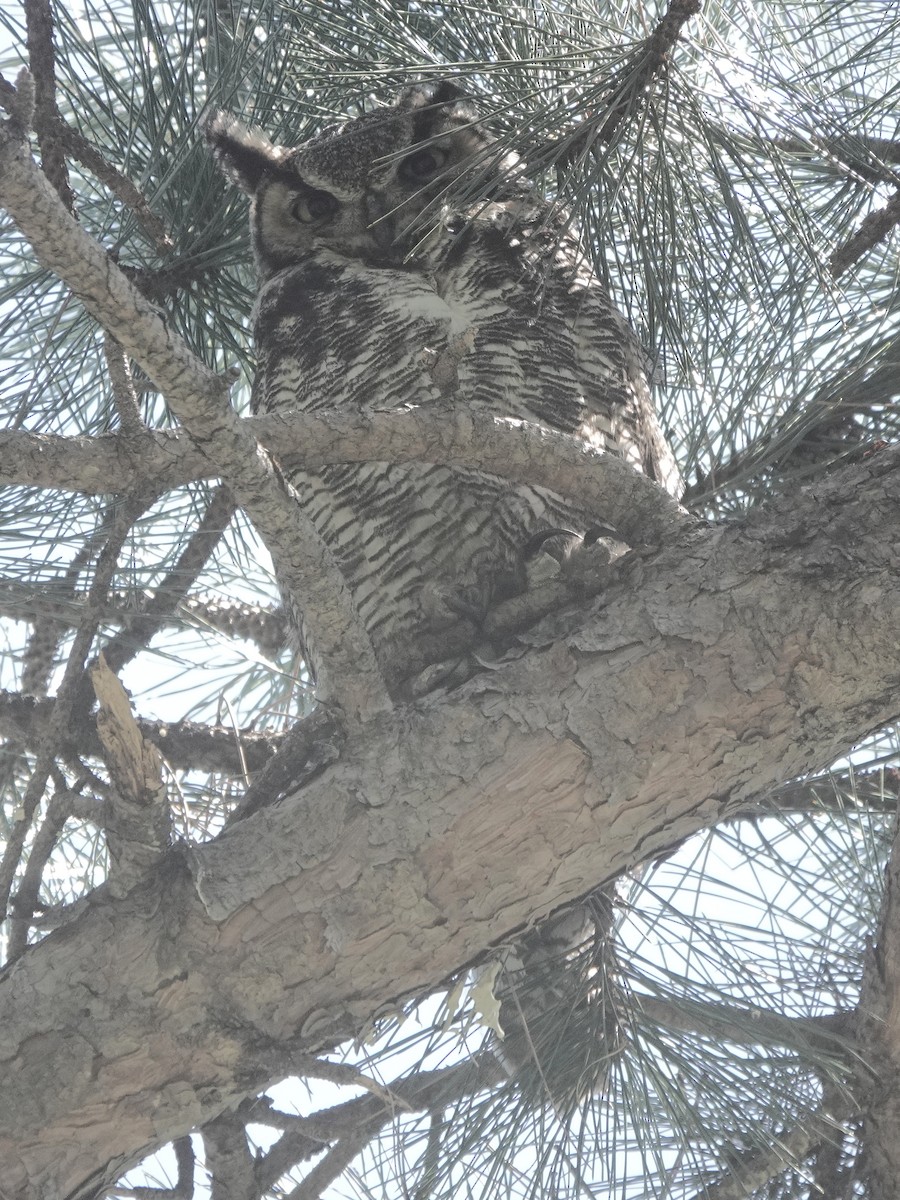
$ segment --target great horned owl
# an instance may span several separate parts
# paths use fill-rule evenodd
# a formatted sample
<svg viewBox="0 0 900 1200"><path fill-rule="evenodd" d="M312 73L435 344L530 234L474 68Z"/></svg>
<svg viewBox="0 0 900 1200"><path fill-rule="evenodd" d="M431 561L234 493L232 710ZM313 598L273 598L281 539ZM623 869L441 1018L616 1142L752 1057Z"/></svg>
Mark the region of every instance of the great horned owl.
<svg viewBox="0 0 900 1200"><path fill-rule="evenodd" d="M481 406L494 414L537 421L617 454L670 488L678 476L652 409L641 351L634 335L582 258L566 215L540 199L524 178L517 156L500 149L461 90L446 81L410 87L394 103L331 128L296 148L279 147L222 113L211 120L206 133L222 168L252 198L251 227L259 278L254 327L258 362L252 405L260 413L352 407L384 409L443 404ZM289 472L311 519L338 561L390 686L396 690L395 651L415 632L480 618L491 603L522 588L522 550L542 531L561 526L583 533L585 521L572 506L538 487L514 486L478 471L427 464L374 462ZM314 667L316 632L301 627L301 638Z"/></svg>
<svg viewBox="0 0 900 1200"><path fill-rule="evenodd" d="M452 405L480 406L493 414L538 422L620 456L674 492L678 473L655 417L638 341L583 258L567 212L539 198L516 156L505 151L480 121L470 100L451 82L413 86L394 102L327 130L296 148L280 147L221 113L206 131L223 171L252 197L251 226L259 279L255 318L257 365L252 407L261 412ZM397 647L414 634L467 620L476 626L488 605L522 587L521 555L545 531L563 527L583 533L586 523L576 506L538 487L514 485L481 472L429 464L372 462L288 470L301 502L340 566L392 689L401 690L394 663ZM508 1033L503 1060L527 1081L527 1062L549 1052L561 1006L582 1006L601 1043L568 1057L560 1083L548 1085L559 1107L595 1085L618 1041L609 1005L597 1005L596 975L609 953L590 956L591 946L609 946L610 908L602 897L554 918L521 940L501 991L501 1021ZM315 665L315 631L301 627L301 639ZM538 1060L537 1079L550 1074Z"/></svg>

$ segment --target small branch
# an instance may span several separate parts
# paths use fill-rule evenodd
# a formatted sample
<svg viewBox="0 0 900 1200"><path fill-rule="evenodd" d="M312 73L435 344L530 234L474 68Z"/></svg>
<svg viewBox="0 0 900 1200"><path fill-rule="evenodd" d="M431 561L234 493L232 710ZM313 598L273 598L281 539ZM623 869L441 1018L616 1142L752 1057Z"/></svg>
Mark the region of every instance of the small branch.
<svg viewBox="0 0 900 1200"><path fill-rule="evenodd" d="M122 629L103 649L111 668L116 674L141 651L170 619L187 592L193 586L228 526L237 507L235 499L228 488L222 485L214 491L201 520L175 564L139 612L129 618Z"/></svg>
<svg viewBox="0 0 900 1200"><path fill-rule="evenodd" d="M353 1135L348 1135L338 1141L310 1171L297 1187L286 1193L283 1200L318 1200L324 1190L340 1176L371 1139L373 1134L366 1131Z"/></svg>
<svg viewBox="0 0 900 1200"><path fill-rule="evenodd" d="M34 124L41 155L42 169L68 212L74 214L74 196L69 183L68 170L62 145L57 137L55 127L58 116L56 99L55 58L52 13L48 0L24 0L30 73L34 80L35 103Z"/></svg>
<svg viewBox="0 0 900 1200"><path fill-rule="evenodd" d="M327 709L321 706L309 716L298 722L280 742L277 753L267 762L257 778L253 780L245 795L226 823L230 825L273 803L290 789L298 791L313 774L338 758L343 740L341 729Z"/></svg>
<svg viewBox="0 0 900 1200"><path fill-rule="evenodd" d="M288 619L282 606L264 606L220 601L214 598L195 597L182 600L175 613L187 618L189 623L207 627L232 638L240 638L252 641L263 654L269 657L274 657L287 642L289 634Z"/></svg>
<svg viewBox="0 0 900 1200"><path fill-rule="evenodd" d="M147 201L131 181L103 158L97 149L63 119L54 106L53 114L48 117L48 127L69 157L81 163L133 213L138 223L154 244L159 254L168 254L174 247L174 243L159 218L152 212ZM16 88L0 76L0 105L18 120L19 108ZM30 130L32 122L25 122L25 128Z"/></svg>
<svg viewBox="0 0 900 1200"><path fill-rule="evenodd" d="M249 729L236 731L225 726L210 726L188 721L173 723L137 719L141 736L157 747L169 765L176 769L195 770L242 777L244 766L252 773L262 770L285 739L286 735ZM0 691L0 732L32 748L40 746L48 736L48 725L52 717L54 701ZM76 746L82 755L99 758L103 754L93 716L85 709L73 712L60 747L60 754ZM320 718L324 724L315 726L319 733L310 732L310 753L318 736L327 737L325 718ZM329 716L327 726L333 738L337 736L335 719ZM297 759L302 757L298 748Z"/></svg>
<svg viewBox="0 0 900 1200"><path fill-rule="evenodd" d="M300 1162L306 1161L330 1143L345 1144L361 1138L360 1149L394 1118L400 1101L406 1112L433 1112L487 1089L508 1085L508 1075L491 1054L480 1054L454 1066L396 1079L387 1085L384 1097L371 1094L343 1102L305 1117L292 1117L272 1109L265 1096L242 1107L241 1114L244 1120L271 1124L286 1131L283 1137L265 1156L259 1167L259 1182L262 1187L271 1187L278 1178ZM286 1070L294 1070L293 1058L281 1058L280 1063Z"/></svg>
<svg viewBox="0 0 900 1200"><path fill-rule="evenodd" d="M870 770L865 767L843 772L830 772L782 785L762 799L754 810L739 811L735 815L734 820L764 817L769 814L810 813L896 812L900 806L900 769L896 766L881 766Z"/></svg>
<svg viewBox="0 0 900 1200"><path fill-rule="evenodd" d="M706 474L698 472L696 480L685 491L683 502L691 506L702 503L725 489L748 488L755 482L791 478L801 481L863 450L881 437L891 440L893 429L900 430L900 415L890 403L900 389L900 364L895 360L896 350L890 344L879 353L874 366L867 350L843 366L839 373L825 381L801 407L797 405L772 428L721 465L716 465ZM856 416L864 417L864 422L855 421Z"/></svg>
<svg viewBox="0 0 900 1200"><path fill-rule="evenodd" d="M226 1111L203 1127L202 1133L206 1154L206 1167L210 1174L213 1200L254 1200L262 1194L256 1182L256 1161L250 1150L245 1126L238 1113Z"/></svg>
<svg viewBox="0 0 900 1200"><path fill-rule="evenodd" d="M445 1127L444 1112L436 1111L431 1114L425 1151L423 1155L420 1176L413 1200L428 1200L433 1195L437 1177L441 1146L441 1140Z"/></svg>
<svg viewBox="0 0 900 1200"><path fill-rule="evenodd" d="M29 846L27 863L19 881L18 890L10 905L11 912L22 919L29 928L38 924L35 920L35 911L41 911L41 925L47 914L37 902L46 867L56 845L58 837L74 807L74 797L69 793L57 791L51 796L45 817L39 824Z"/></svg>
<svg viewBox="0 0 900 1200"><path fill-rule="evenodd" d="M821 1145L842 1135L841 1121L850 1113L819 1112L809 1116L804 1123L771 1137L771 1146L767 1150L729 1151L727 1166L719 1173L708 1176L704 1186L691 1200L745 1200L790 1167L798 1165Z"/></svg>
<svg viewBox="0 0 900 1200"><path fill-rule="evenodd" d="M884 207L868 215L863 221L857 232L846 242L832 253L829 259L829 265L832 276L838 278L867 252L886 239L900 221L900 189L898 189Z"/></svg>
<svg viewBox="0 0 900 1200"><path fill-rule="evenodd" d="M619 74L610 91L611 98L616 98L597 135L600 140L608 144L612 142L619 126L632 108L632 98L645 90L651 82L667 65L670 53L679 38L683 25L702 10L701 0L670 0L668 9L650 36L642 45L631 61Z"/></svg>
<svg viewBox="0 0 900 1200"><path fill-rule="evenodd" d="M63 622L47 611L35 611L27 616L31 626L24 652L21 685L23 693L38 696L46 695L57 651L66 628L81 623L88 600L86 595L78 620ZM107 505L105 513L98 526L86 540L67 567L61 579L54 580L51 585L60 602L64 604L73 593L80 576L89 563L97 545L108 530L112 506ZM34 586L29 589L34 593Z"/></svg>
<svg viewBox="0 0 900 1200"><path fill-rule="evenodd" d="M808 139L793 137L765 139L744 134L741 140L759 154L769 154L773 148L802 162L815 160L829 168L841 179L849 177L864 183L873 184L896 181L896 174L890 167L900 164L900 141L854 133L850 135L823 138L815 136ZM728 131L728 140L734 140L734 132Z"/></svg>
<svg viewBox="0 0 900 1200"><path fill-rule="evenodd" d="M114 400L118 411L121 428L127 435L139 435L146 427L141 417L139 401L135 387L128 357L116 341L109 334L103 337L103 351L109 374Z"/></svg>
<svg viewBox="0 0 900 1200"><path fill-rule="evenodd" d="M191 1200L194 1196L194 1179L195 1157L190 1136L185 1136L175 1140L172 1147L175 1155L177 1168L177 1179L174 1191L174 1200Z"/></svg>
<svg viewBox="0 0 900 1200"><path fill-rule="evenodd" d="M625 65L613 75L602 99L586 114L586 118L569 132L551 142L544 142L527 153L528 160L544 169L553 163L559 165L571 164L584 158L598 142L608 146L614 142L622 124L635 112L641 97L647 90L655 77L662 74L685 23L702 10L701 0L670 0L668 8L651 34L640 43Z"/></svg>
<svg viewBox="0 0 900 1200"><path fill-rule="evenodd" d="M852 1054L851 1040L855 1026L854 1013L831 1014L820 1017L790 1017L772 1010L735 1004L673 999L631 991L629 1001L632 1022L644 1019L681 1033L732 1042L738 1045L776 1045L795 1049L799 1047L812 1048L819 1052L842 1057Z"/></svg>
<svg viewBox="0 0 900 1200"><path fill-rule="evenodd" d="M104 159L98 150L57 114L52 126L53 133L61 142L69 156L82 164L119 199L122 204L132 212L139 225L153 242L158 253L165 255L173 250L175 244L162 222L152 211L148 202L131 180Z"/></svg>
<svg viewBox="0 0 900 1200"><path fill-rule="evenodd" d="M288 640L288 620L281 606L244 604L199 596L183 599L172 607L168 603L157 628L163 625L180 628L190 625L212 629L228 637L245 639L254 642L261 652L270 657L276 655ZM0 579L0 617L35 623L45 620L57 624L61 630L78 626L86 603L86 592L65 590L59 580L29 582L18 579ZM101 611L101 619L104 624L126 625L148 615L159 592L155 590L141 610L135 611L134 593L121 591L111 592ZM44 695L46 690L23 679L22 692L29 695Z"/></svg>
<svg viewBox="0 0 900 1200"><path fill-rule="evenodd" d="M896 1081L900 1073L900 917L900 825L895 821L894 838L885 875L885 886L877 935L866 956L860 993L859 1049L870 1070L861 1076L863 1104L866 1111L862 1135L870 1194L874 1200L889 1200L896 1195L897 1180L900 1176L900 1101Z"/></svg>
<svg viewBox="0 0 900 1200"><path fill-rule="evenodd" d="M304 514L295 494L229 405L229 382L206 367L110 260L104 249L73 221L12 129L0 128L0 199L32 246L41 264L65 281L95 319L113 336L156 384L203 453L225 479L259 531L276 562L282 585L293 595L315 637L321 696L342 710L352 724L392 707L370 640L333 557Z"/></svg>

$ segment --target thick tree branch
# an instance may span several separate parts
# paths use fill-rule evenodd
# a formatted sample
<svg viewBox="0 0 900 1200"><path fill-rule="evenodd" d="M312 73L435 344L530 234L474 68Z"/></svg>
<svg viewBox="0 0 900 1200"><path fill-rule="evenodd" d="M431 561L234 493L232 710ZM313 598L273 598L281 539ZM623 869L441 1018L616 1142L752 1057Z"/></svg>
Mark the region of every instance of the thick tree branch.
<svg viewBox="0 0 900 1200"><path fill-rule="evenodd" d="M341 759L318 774L304 789L240 822L214 842L170 855L157 876L119 902L98 894L71 925L28 950L0 979L0 1176L16 1196L78 1200L154 1146L208 1120L277 1076L272 1049L288 1038L313 1051L358 1030L383 1003L430 989L511 932L745 806L751 796L833 759L896 714L900 669L896 632L900 625L900 449L895 447L727 528L697 530L612 587L603 604L562 614L531 635L532 651L446 696L384 716L347 740ZM98 1105L117 1114L115 1123L93 1120ZM45 1068L51 1057L56 1065L52 1089Z"/></svg>
<svg viewBox="0 0 900 1200"><path fill-rule="evenodd" d="M294 493L229 406L229 382L205 367L109 258L105 251L73 221L35 164L12 124L0 129L0 200L34 249L39 261L67 284L91 314L154 381L201 450L221 473L261 534L278 565L282 581L297 598L317 639L321 694L339 705L351 722L391 707L370 641L329 551L301 512Z"/></svg>
<svg viewBox="0 0 900 1200"><path fill-rule="evenodd" d="M284 462L316 468L324 463L363 461L429 461L455 466L480 468L507 480L541 486L577 501L586 512L613 525L631 545L650 544L678 534L691 520L668 493L613 455L595 452L581 440L526 422L498 417L481 410L441 411L419 409L403 412L322 412L247 418L241 424ZM96 495L118 490L145 477L161 488L172 488L194 479L214 477L216 469L182 431L149 431L137 440L112 434L96 439L63 437L12 430L0 432L0 484L53 487Z"/></svg>

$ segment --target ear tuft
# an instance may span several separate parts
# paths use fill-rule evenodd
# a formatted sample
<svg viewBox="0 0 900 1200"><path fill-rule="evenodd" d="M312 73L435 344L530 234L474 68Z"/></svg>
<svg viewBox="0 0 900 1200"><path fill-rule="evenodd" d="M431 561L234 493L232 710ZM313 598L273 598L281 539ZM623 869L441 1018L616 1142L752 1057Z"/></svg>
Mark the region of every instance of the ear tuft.
<svg viewBox="0 0 900 1200"><path fill-rule="evenodd" d="M252 130L230 114L221 111L214 114L206 124L204 132L219 167L228 178L246 193L253 196L264 173L277 169L283 158L283 152L273 144L262 131Z"/></svg>

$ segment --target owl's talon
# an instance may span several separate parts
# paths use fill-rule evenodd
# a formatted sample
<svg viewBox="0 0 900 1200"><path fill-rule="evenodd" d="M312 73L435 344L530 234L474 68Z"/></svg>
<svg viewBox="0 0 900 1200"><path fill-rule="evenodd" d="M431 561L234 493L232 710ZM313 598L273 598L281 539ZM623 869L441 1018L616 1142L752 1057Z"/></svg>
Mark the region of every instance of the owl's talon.
<svg viewBox="0 0 900 1200"><path fill-rule="evenodd" d="M560 567L560 576L572 590L579 593L596 594L606 586L610 577L610 566L613 556L608 545L601 538L608 535L599 534L589 540L589 533L584 538L570 548Z"/></svg>

